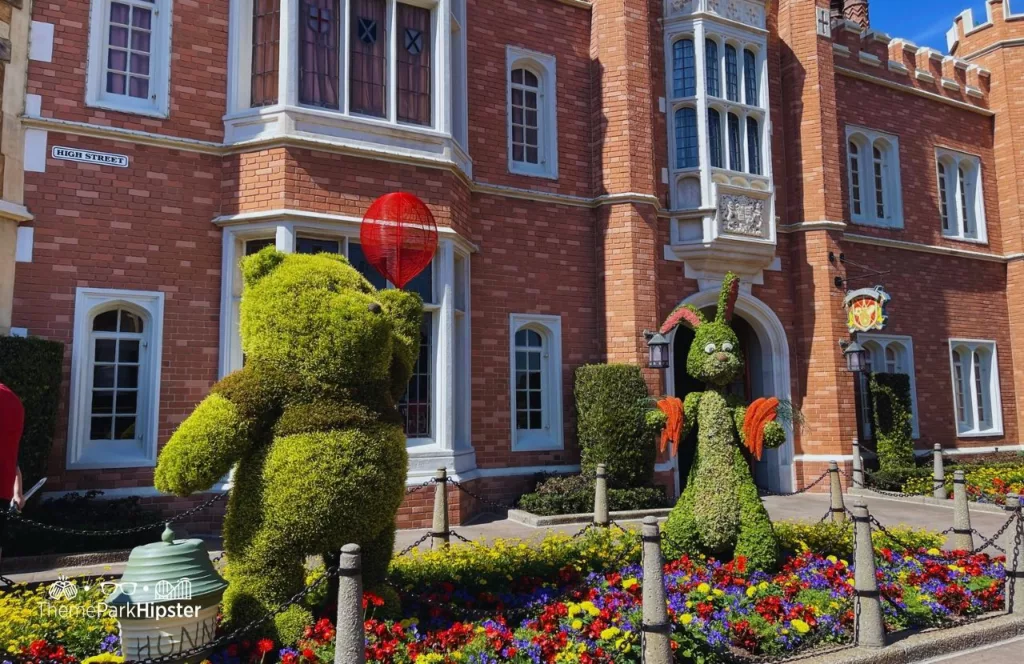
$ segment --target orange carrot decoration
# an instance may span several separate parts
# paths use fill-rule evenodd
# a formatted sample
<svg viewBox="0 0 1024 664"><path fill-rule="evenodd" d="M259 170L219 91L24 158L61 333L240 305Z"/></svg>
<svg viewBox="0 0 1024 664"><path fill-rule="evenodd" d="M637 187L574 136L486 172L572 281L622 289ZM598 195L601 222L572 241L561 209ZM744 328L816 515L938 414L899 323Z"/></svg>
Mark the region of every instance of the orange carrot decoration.
<svg viewBox="0 0 1024 664"><path fill-rule="evenodd" d="M756 399L746 410L743 427L746 447L754 455L757 460L761 459L763 452L764 430L766 424L776 419L779 401L776 397Z"/></svg>
<svg viewBox="0 0 1024 664"><path fill-rule="evenodd" d="M671 455L675 455L678 451L678 448L682 434L684 422L684 414L683 403L678 397L665 397L657 402L658 408L664 412L668 418L667 423L662 432L660 442L660 451L664 452L669 442L673 443Z"/></svg>

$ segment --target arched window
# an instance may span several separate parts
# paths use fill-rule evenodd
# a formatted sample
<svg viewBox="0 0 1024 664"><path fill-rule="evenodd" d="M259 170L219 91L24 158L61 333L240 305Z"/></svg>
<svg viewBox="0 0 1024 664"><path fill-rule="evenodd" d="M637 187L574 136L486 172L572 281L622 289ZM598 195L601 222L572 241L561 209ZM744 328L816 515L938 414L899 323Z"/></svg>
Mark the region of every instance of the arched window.
<svg viewBox="0 0 1024 664"><path fill-rule="evenodd" d="M694 168L699 166L699 160L697 118L695 109L691 107L684 107L676 110L675 117L676 163L676 168Z"/></svg>
<svg viewBox="0 0 1024 664"><path fill-rule="evenodd" d="M722 159L723 154L722 149L721 114L717 109L708 109L708 125L709 137L710 157L711 167L720 168L723 166Z"/></svg>
<svg viewBox="0 0 1024 664"><path fill-rule="evenodd" d="M962 436L989 436L1002 434L1002 419L995 343L990 341L966 340L951 340L951 359L955 406L958 434Z"/></svg>
<svg viewBox="0 0 1024 664"><path fill-rule="evenodd" d="M721 97L720 82L720 69L721 65L719 58L718 43L711 39L706 39L705 48L706 82L707 94L710 96Z"/></svg>
<svg viewBox="0 0 1024 664"><path fill-rule="evenodd" d="M854 216L860 216L862 213L861 172L860 153L860 149L858 145L854 140L848 141L849 168L851 185L851 204Z"/></svg>
<svg viewBox="0 0 1024 664"><path fill-rule="evenodd" d="M92 379L90 399L90 416L89 443L141 439L142 432L139 427L139 410L140 372L145 369L142 348L146 326L143 317L128 308L118 308L98 314L93 318L90 339Z"/></svg>
<svg viewBox="0 0 1024 664"><path fill-rule="evenodd" d="M970 238L975 238L977 235L974 211L973 180L970 176L968 166L964 164L960 164L958 168L958 183L960 195L960 210L964 236Z"/></svg>
<svg viewBox="0 0 1024 664"><path fill-rule="evenodd" d="M742 166L741 140L740 133L740 124L738 116L733 113L728 113L728 120L729 160L729 168L734 171L742 171Z"/></svg>
<svg viewBox="0 0 1024 664"><path fill-rule="evenodd" d="M562 445L560 316L512 314L510 318L511 348L511 392L513 449L560 449Z"/></svg>
<svg viewBox="0 0 1024 664"><path fill-rule="evenodd" d="M507 138L509 171L518 174L558 179L558 138L556 112L556 62L553 56L509 46L507 50L507 77L508 123Z"/></svg>
<svg viewBox="0 0 1024 664"><path fill-rule="evenodd" d="M914 367L912 338L908 336L873 333L858 333L858 339L866 351L866 358L867 373L886 374L903 374L908 377L911 397L912 434L915 438L919 437L919 429L917 411L916 382ZM865 410L870 411L871 395L865 383L862 390L863 403L869 405ZM866 418L867 426L863 429L868 432L873 424Z"/></svg>
<svg viewBox="0 0 1024 664"><path fill-rule="evenodd" d="M759 104L757 67L755 54L749 49L744 49L744 70L745 92L745 103L749 105L756 106Z"/></svg>
<svg viewBox="0 0 1024 664"><path fill-rule="evenodd" d="M727 44L725 48L726 81L727 87L727 96L728 100L737 102L740 101L739 96L739 76L738 69L737 52L735 47Z"/></svg>
<svg viewBox="0 0 1024 664"><path fill-rule="evenodd" d="M761 140L758 120L750 116L746 120L746 127L748 155L748 170L751 174L758 175L762 174Z"/></svg>
<svg viewBox="0 0 1024 664"><path fill-rule="evenodd" d="M540 79L536 73L526 68L512 69L510 82L511 98L511 112L510 116L512 161L525 164L540 164L540 139L541 122L540 115L540 104L541 90Z"/></svg>
<svg viewBox="0 0 1024 664"><path fill-rule="evenodd" d="M673 91L675 97L691 97L696 95L696 72L694 44L692 39L686 38L676 41L673 45Z"/></svg>
<svg viewBox="0 0 1024 664"><path fill-rule="evenodd" d="M873 148L873 170L875 201L875 214L878 219L884 219L887 217L886 208L885 166L883 152L880 146L876 144Z"/></svg>
<svg viewBox="0 0 1024 664"><path fill-rule="evenodd" d="M71 390L67 463L69 468L141 467L155 464L160 381L160 358L162 331L163 294L137 291L120 291L107 289L79 288L76 294L71 377Z"/></svg>
<svg viewBox="0 0 1024 664"><path fill-rule="evenodd" d="M941 160L938 164L938 176L940 203L940 212L943 232L947 233L952 230L950 222L947 177L947 171L944 163Z"/></svg>

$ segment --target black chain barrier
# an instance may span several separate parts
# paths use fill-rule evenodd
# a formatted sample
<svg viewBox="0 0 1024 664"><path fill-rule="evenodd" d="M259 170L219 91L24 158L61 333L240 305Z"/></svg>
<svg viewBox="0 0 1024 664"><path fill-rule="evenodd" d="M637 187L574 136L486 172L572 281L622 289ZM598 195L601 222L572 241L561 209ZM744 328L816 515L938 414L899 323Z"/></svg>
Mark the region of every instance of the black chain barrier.
<svg viewBox="0 0 1024 664"><path fill-rule="evenodd" d="M799 495L806 493L819 484L827 477L830 471L826 469L822 474L811 483L799 490L792 492L778 492L765 487L757 486L757 488L760 494L768 496L787 497Z"/></svg>
<svg viewBox="0 0 1024 664"><path fill-rule="evenodd" d="M69 535L88 536L117 536L141 533L164 527L170 524L178 522L207 509L225 498L229 495L227 491L217 494L202 503L169 518L148 524L126 528L107 530L99 530L77 529L45 523L25 518L13 510L9 515L10 521L33 529Z"/></svg>
<svg viewBox="0 0 1024 664"><path fill-rule="evenodd" d="M458 488L458 489L472 498L485 505L499 511L506 511L510 509L510 506L502 504L484 497L473 491L467 488L461 483L450 477L447 477L447 482Z"/></svg>

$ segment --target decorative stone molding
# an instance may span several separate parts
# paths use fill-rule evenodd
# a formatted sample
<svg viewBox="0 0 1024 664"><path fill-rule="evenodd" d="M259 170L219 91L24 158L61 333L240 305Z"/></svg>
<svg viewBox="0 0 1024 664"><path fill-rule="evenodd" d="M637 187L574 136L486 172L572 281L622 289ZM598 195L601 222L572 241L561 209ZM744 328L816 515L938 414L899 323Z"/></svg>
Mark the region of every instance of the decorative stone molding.
<svg viewBox="0 0 1024 664"><path fill-rule="evenodd" d="M717 15L722 18L762 30L766 28L766 22L765 3L760 0L667 0L667 16L671 17L688 15L696 13L705 13Z"/></svg>
<svg viewBox="0 0 1024 664"><path fill-rule="evenodd" d="M761 238L766 236L765 200L744 195L728 194L720 194L718 201L719 233Z"/></svg>

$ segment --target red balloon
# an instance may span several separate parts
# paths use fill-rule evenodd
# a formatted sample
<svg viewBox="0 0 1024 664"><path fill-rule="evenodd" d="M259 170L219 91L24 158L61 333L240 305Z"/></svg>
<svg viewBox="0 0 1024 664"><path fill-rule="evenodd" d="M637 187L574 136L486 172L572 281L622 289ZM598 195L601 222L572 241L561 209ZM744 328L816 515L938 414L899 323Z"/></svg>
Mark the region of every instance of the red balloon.
<svg viewBox="0 0 1024 664"><path fill-rule="evenodd" d="M435 221L427 206L416 196L402 191L382 196L372 203L364 217L360 233L360 240L365 257L381 274L401 289L430 264L437 247L438 233Z"/></svg>

